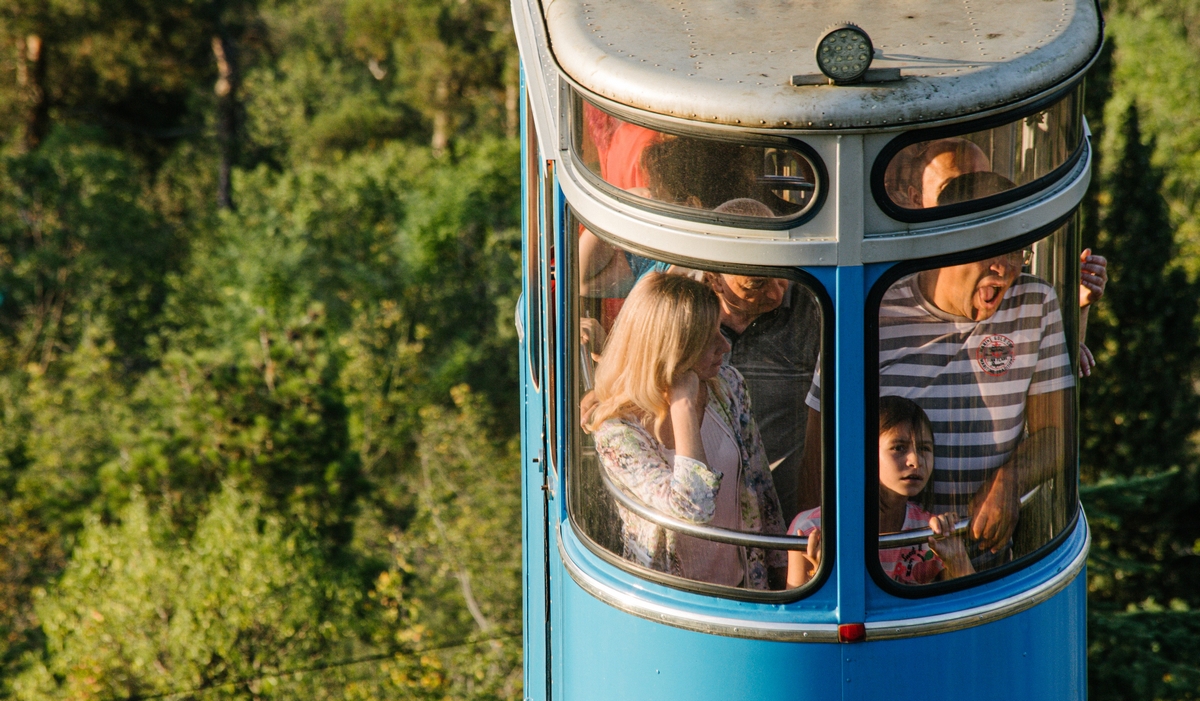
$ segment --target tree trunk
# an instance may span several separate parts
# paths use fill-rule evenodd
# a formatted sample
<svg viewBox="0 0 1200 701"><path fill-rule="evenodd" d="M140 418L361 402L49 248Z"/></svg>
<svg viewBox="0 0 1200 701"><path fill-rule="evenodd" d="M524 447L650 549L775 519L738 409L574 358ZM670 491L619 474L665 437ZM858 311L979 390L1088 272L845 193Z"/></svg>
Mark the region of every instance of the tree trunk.
<svg viewBox="0 0 1200 701"><path fill-rule="evenodd" d="M235 50L232 41L227 35L212 36L212 49L217 65L219 76L214 88L218 101L217 112L217 136L220 160L218 178L217 204L220 209L230 210L234 209L231 187L231 171L235 160L238 76Z"/></svg>
<svg viewBox="0 0 1200 701"><path fill-rule="evenodd" d="M505 135L509 138L515 138L518 134L520 115L519 110L519 69L513 59L505 69L505 102L506 112Z"/></svg>
<svg viewBox="0 0 1200 701"><path fill-rule="evenodd" d="M31 33L23 42L23 50L20 55L21 61L18 71L18 82L22 84L28 105L25 121L25 146L27 150L36 149L47 135L49 127L49 107L46 88L46 68L47 60L43 42L40 36Z"/></svg>

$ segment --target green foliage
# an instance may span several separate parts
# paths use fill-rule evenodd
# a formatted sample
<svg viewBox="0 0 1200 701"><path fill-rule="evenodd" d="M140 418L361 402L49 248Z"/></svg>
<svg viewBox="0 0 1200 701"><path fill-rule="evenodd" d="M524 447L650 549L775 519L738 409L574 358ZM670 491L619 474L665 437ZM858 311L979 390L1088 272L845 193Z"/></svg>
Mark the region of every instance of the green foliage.
<svg viewBox="0 0 1200 701"><path fill-rule="evenodd" d="M1195 699L1200 685L1200 667L1196 666L1195 642L1200 633L1200 614L1174 602L1171 609L1156 605L1152 600L1148 602L1149 611L1135 611L1108 616L1089 617L1089 635L1091 642L1089 649L1090 697L1104 699Z"/></svg>
<svg viewBox="0 0 1200 701"><path fill-rule="evenodd" d="M401 624L401 639L418 636L441 640L459 640L479 636L493 640L448 652L442 675L452 698L510 698L519 693L522 670L519 630L521 596L519 450L515 440L499 446L486 438L487 413L480 397L461 386L453 389L454 410L430 406L422 410L423 427L418 446L419 473L410 476L410 489L419 496L415 518L406 529L391 536L396 555L392 567L378 577L376 591L388 619Z"/></svg>
<svg viewBox="0 0 1200 701"><path fill-rule="evenodd" d="M1200 413L1195 384L1197 345L1196 225L1194 187L1196 133L1193 116L1200 96L1180 72L1199 61L1188 8L1168 2L1133 2L1109 19L1116 46L1090 82L1089 119L1101 142L1101 166L1086 238L1110 259L1110 289L1092 316L1088 340L1100 363L1094 376L1085 382L1081 399L1084 485L1080 491L1094 536L1089 563L1089 696L1094 699L1193 699L1200 695L1200 680L1196 583L1200 578L1200 530L1193 515L1200 506L1200 471L1193 445Z"/></svg>
<svg viewBox="0 0 1200 701"><path fill-rule="evenodd" d="M516 491L516 355L511 316L519 285L518 145L499 135L515 133L517 64L505 2L301 0L12 0L0 8L0 453L0 698L105 698L212 687L205 695L305 698L514 698L520 695L518 495ZM214 208L225 167L231 168L232 210Z"/></svg>
<svg viewBox="0 0 1200 701"><path fill-rule="evenodd" d="M1107 479L1081 489L1093 535L1093 550L1089 565L1090 602L1094 610L1103 614L1118 612L1146 601L1180 601L1191 607L1200 607L1200 599L1193 584L1200 575L1200 559L1196 547L1200 539L1200 526L1191 517L1200 502L1200 486L1196 469L1172 470L1145 477Z"/></svg>
<svg viewBox="0 0 1200 701"><path fill-rule="evenodd" d="M19 504L5 503L0 506L0 665L11 669L20 657L38 645L38 619L31 605L29 594L41 579L41 573L47 569L55 570L62 566L63 555L55 534L47 531L48 523L43 519L22 509Z"/></svg>
<svg viewBox="0 0 1200 701"><path fill-rule="evenodd" d="M1200 127L1194 117L1200 98L1200 87L1190 78L1200 67L1200 34L1196 30L1196 9L1184 11L1185 3L1137 3L1131 13L1116 13L1109 17L1108 29L1116 42L1113 76L1113 103L1110 108L1110 115L1119 116L1129 104L1137 103L1144 132L1154 137L1153 163L1160 168L1163 178L1162 194L1167 201L1172 225L1176 228L1183 255L1180 262L1194 275L1200 272L1200 218L1196 209L1200 202Z"/></svg>
<svg viewBox="0 0 1200 701"><path fill-rule="evenodd" d="M1200 334L1196 326L1200 289L1173 261L1177 250L1165 203L1160 194L1162 174L1149 160L1154 146L1143 144L1137 107L1130 105L1110 132L1109 154L1097 247L1110 258L1111 290L1089 324L1089 342L1103 371L1103 381L1085 383L1081 403L1084 423L1089 429L1084 435L1082 460L1091 476L1145 474L1184 464L1190 456L1190 435L1200 427L1200 402L1189 378L1194 378L1200 356Z"/></svg>
<svg viewBox="0 0 1200 701"><path fill-rule="evenodd" d="M19 368L34 362L44 371L58 352L75 346L89 318L106 319L125 363L137 362L166 295L165 276L182 259L182 243L145 203L135 164L116 151L89 142L86 134L59 129L40 149L32 154L0 160L0 287L5 299L0 308L0 357Z"/></svg>
<svg viewBox="0 0 1200 701"><path fill-rule="evenodd" d="M171 350L163 359L161 368L147 375L136 390L132 404L140 419L131 427L118 459L104 466L100 473L111 502L135 485L170 502L177 517L186 521L208 494L226 480L261 495L264 507L287 519L292 526L315 530L333 547L346 543L356 500L362 489L356 455L349 451L348 415L338 383L336 360L329 353L324 322L319 307L280 326L267 321L230 339L230 345L213 349Z"/></svg>
<svg viewBox="0 0 1200 701"><path fill-rule="evenodd" d="M267 517L242 493L229 486L214 498L190 541L172 540L170 529L150 514L144 501L135 495L117 524L107 525L92 517L57 587L41 595L35 608L47 638L46 657L35 661L13 684L17 699L122 698L218 685L255 677L255 683L221 687L219 695L234 698L292 697L296 689L281 689L276 674L345 650L353 629L351 621L356 595L349 582L330 581L315 551L300 537L286 534L279 520ZM340 695L316 679L304 690L306 699Z"/></svg>
<svg viewBox="0 0 1200 701"><path fill-rule="evenodd" d="M120 457L120 432L132 417L125 401L127 391L118 380L114 362L115 344L106 338L102 329L91 326L77 347L53 365L51 373L33 366L25 377L27 384L15 407L12 428L20 426L23 463L14 476L14 488L9 494L25 508L34 511L61 532L70 532L79 527L93 502L102 492L98 477L108 463Z"/></svg>
<svg viewBox="0 0 1200 701"><path fill-rule="evenodd" d="M1200 627L1195 611L1200 604L1194 583L1200 579L1200 526L1193 517L1200 505L1200 475L1194 466L1186 470L1175 469L1144 477L1107 479L1080 489L1094 540L1088 563L1089 612L1089 697L1097 700L1116 701L1132 698L1161 699L1194 699L1200 691L1200 670L1196 665Z"/></svg>
<svg viewBox="0 0 1200 701"><path fill-rule="evenodd" d="M455 133L464 128L474 132L481 123L504 123L509 136L515 135L517 108L517 64L508 3L489 0L466 3L449 0L352 0L347 7L347 34L357 53L367 60L392 66L402 81L399 86L410 103L423 113L432 125L432 145L436 153L448 147ZM504 113L496 113L495 105L504 105Z"/></svg>

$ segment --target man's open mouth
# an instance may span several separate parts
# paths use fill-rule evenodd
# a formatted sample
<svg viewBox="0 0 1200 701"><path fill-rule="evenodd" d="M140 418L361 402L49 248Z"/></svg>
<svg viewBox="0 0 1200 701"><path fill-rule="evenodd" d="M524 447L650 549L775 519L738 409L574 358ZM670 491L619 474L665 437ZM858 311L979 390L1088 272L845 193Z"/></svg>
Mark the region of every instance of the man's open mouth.
<svg viewBox="0 0 1200 701"><path fill-rule="evenodd" d="M980 288L979 293L982 301L988 305L992 305L998 301L1002 294L1003 288L997 285L988 285Z"/></svg>

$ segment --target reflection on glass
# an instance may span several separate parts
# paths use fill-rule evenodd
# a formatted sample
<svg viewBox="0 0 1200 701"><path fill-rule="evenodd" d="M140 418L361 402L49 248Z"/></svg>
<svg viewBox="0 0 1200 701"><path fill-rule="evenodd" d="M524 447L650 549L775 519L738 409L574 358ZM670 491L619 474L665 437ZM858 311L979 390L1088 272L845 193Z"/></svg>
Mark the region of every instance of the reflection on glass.
<svg viewBox="0 0 1200 701"><path fill-rule="evenodd" d="M926 209L975 200L1032 182L1051 173L1068 159L1080 143L1082 132L1077 93L1072 93L1049 109L1002 126L957 137L918 142L901 150L890 161L884 175L884 187L887 197L897 206L907 209Z"/></svg>
<svg viewBox="0 0 1200 701"><path fill-rule="evenodd" d="M811 290L785 279L730 275L686 269L631 254L572 222L579 235L580 294L575 308L579 311L580 367L576 375L581 406L580 457L569 473L572 516L591 541L642 567L703 583L760 590L783 588L787 559L785 551L725 544L683 534L627 511L609 494L609 484L661 514L697 524L747 533L784 535L784 526L799 510L819 505L820 474L802 474L807 410L802 401L811 380L820 342L820 309ZM732 205L751 212L764 205L747 199ZM584 278L588 270L600 271L590 282Z"/></svg>
<svg viewBox="0 0 1200 701"><path fill-rule="evenodd" d="M1080 342L1077 330L1078 263L1072 260L1074 222L1031 247L964 264L927 270L899 279L884 295L879 311L880 461L880 534L932 527L936 535L901 548L879 550L884 571L899 583L920 584L994 567L1038 549L1066 526L1075 510L1075 375L1073 357ZM962 533L953 534L955 522L966 522Z"/></svg>
<svg viewBox="0 0 1200 701"><path fill-rule="evenodd" d="M707 211L719 211L721 204L741 198L754 200L762 205L760 212L725 211L733 214L766 219L795 216L808 210L816 199L818 183L815 169L808 157L793 149L742 144L663 132L623 121L576 95L576 108L581 117L576 123L574 137L575 149L585 167L609 184L636 196L667 204Z"/></svg>

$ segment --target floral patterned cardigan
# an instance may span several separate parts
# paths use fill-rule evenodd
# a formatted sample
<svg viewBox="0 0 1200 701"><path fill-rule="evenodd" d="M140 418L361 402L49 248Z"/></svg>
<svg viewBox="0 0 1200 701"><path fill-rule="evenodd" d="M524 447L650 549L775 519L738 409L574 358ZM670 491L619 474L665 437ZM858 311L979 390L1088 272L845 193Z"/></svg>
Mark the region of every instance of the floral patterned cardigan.
<svg viewBox="0 0 1200 701"><path fill-rule="evenodd" d="M640 422L624 419L608 419L595 431L595 446L601 464L615 482L649 506L671 516L701 524L710 522L714 516L721 476L700 461L676 455L673 461L668 459L665 447ZM760 434L751 413L750 400L742 375L730 365L722 365L710 394L710 404L733 431L741 459L739 499L741 530L774 535L784 535L785 527ZM676 550L676 532L658 526L620 508L624 556L639 565L680 576L682 571ZM782 551L747 547L746 552L747 572L743 587L762 590L768 589L768 567L787 567L787 554Z"/></svg>

